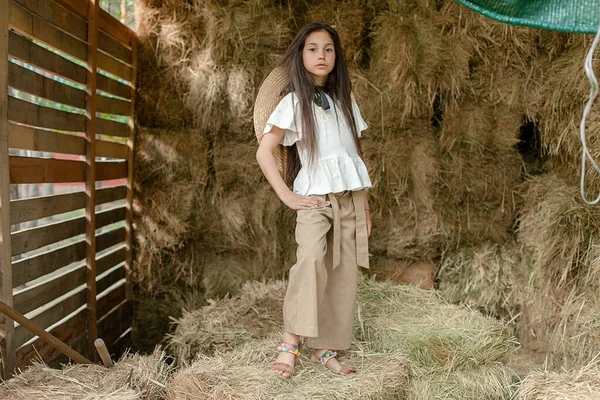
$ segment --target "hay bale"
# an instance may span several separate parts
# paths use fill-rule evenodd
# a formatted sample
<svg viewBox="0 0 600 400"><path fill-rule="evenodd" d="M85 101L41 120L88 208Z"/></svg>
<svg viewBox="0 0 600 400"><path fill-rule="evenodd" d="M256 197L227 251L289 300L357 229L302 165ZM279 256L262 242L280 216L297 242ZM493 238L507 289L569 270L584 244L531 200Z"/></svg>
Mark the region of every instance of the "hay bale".
<svg viewBox="0 0 600 400"><path fill-rule="evenodd" d="M271 283L257 282L246 282L237 296L218 300L210 300L208 305L192 311L184 311L182 317L174 322L177 326L174 333L168 336L169 346L176 356L179 364L190 364L198 354L210 355L217 351L231 350L249 339L259 339L269 335L282 324L282 307L287 285L285 281L276 281Z"/></svg>
<svg viewBox="0 0 600 400"><path fill-rule="evenodd" d="M280 337L272 336L267 339L257 340L250 340L228 352L219 352L213 357L200 356L192 365L176 373L166 389L166 400L235 399L329 399L337 398L352 399L394 399L403 398L409 377L409 368L403 356L396 352L376 353L368 351L357 345L340 357L341 361L358 369L359 373L349 376L335 375L315 361L310 360L305 351L296 366L296 374L291 382L286 382L274 373L271 366Z"/></svg>
<svg viewBox="0 0 600 400"><path fill-rule="evenodd" d="M506 320L513 320L520 314L524 300L523 296L526 284L521 250L517 244L510 241L504 244L486 243L479 246L468 248L462 248L454 252L444 254L438 274L439 288L441 295L450 302L465 304L480 310L485 314Z"/></svg>
<svg viewBox="0 0 600 400"><path fill-rule="evenodd" d="M590 400L600 398L600 369L597 362L592 362L576 370L564 370L559 372L545 371L535 371L528 374L520 384L517 393L517 400Z"/></svg>
<svg viewBox="0 0 600 400"><path fill-rule="evenodd" d="M505 326L501 322L468 309L447 303L436 292L423 290L410 286L397 286L389 283L364 280L361 284L358 293L358 325L355 334L359 340L370 344L374 350L401 349L409 360L414 371L424 374L473 368L489 362L502 362L515 345ZM440 319L440 314L446 317Z"/></svg>
<svg viewBox="0 0 600 400"><path fill-rule="evenodd" d="M518 194L521 177L523 161L516 147L522 117L505 106L466 101L450 111L442 123L440 139L440 176L437 196L444 249L455 249L465 245L475 245L484 241L501 243L510 236L520 201Z"/></svg>
<svg viewBox="0 0 600 400"><path fill-rule="evenodd" d="M587 364L599 352L597 328L600 318L600 305L595 297L599 276L597 247L600 239L600 232L598 226L600 215L596 207L585 206L579 197L577 186L569 184L552 173L528 180L526 200L519 222L518 239L526 251L528 266L528 284L522 319L519 325L520 339L535 349L547 352L549 366L554 367L563 365L577 367Z"/></svg>
<svg viewBox="0 0 600 400"><path fill-rule="evenodd" d="M87 365L78 364L66 365L61 370L49 368L45 364L37 362L10 380L3 382L0 388L0 398L19 400L44 399L81 400L102 400L106 399L123 400L158 400L163 398L165 388L173 370L167 362L167 357L163 351L157 349L150 355L145 356L134 354L125 354L110 368L95 364Z"/></svg>

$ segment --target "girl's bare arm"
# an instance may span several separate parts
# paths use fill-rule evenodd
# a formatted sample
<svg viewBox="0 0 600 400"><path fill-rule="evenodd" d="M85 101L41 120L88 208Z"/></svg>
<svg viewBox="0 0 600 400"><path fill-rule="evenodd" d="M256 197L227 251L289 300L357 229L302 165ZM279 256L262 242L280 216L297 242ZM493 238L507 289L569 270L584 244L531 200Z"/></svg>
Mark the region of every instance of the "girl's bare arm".
<svg viewBox="0 0 600 400"><path fill-rule="evenodd" d="M279 173L274 155L274 152L286 131L274 126L269 133L264 135L257 151L256 158L262 171L266 178L273 188L280 199L289 207L294 210L304 210L319 206L319 199L308 196L303 196L293 193L287 186Z"/></svg>

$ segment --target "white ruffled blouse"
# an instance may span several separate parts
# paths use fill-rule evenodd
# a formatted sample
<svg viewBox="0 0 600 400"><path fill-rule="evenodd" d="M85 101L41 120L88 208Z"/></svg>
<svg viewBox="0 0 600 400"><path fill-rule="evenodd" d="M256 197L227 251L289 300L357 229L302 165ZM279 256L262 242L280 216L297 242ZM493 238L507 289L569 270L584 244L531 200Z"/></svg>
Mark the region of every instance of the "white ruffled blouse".
<svg viewBox="0 0 600 400"><path fill-rule="evenodd" d="M283 146L291 146L296 142L302 167L293 184L294 193L305 195L319 195L364 189L372 186L366 166L358 154L352 135L342 111L336 103L335 108L332 98L327 96L331 107L327 111L313 104L313 110L316 124L317 150L313 163L309 166L308 157L308 149L302 140L301 114L299 100L293 93L289 93L280 102L269 118L264 130L265 134L270 132L274 125L286 131L281 141ZM367 129L367 125L363 119L356 103L352 100L352 107L359 137L362 131Z"/></svg>

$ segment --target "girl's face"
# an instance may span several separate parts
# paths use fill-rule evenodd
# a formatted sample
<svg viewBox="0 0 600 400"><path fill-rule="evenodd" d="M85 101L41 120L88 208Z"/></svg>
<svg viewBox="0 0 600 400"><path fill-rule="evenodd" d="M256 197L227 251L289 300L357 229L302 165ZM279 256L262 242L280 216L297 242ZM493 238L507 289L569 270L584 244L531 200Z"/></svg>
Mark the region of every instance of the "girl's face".
<svg viewBox="0 0 600 400"><path fill-rule="evenodd" d="M315 31L307 36L302 53L303 65L313 78L316 85L323 85L327 77L334 67L335 63L335 52L333 40L329 34L325 31Z"/></svg>

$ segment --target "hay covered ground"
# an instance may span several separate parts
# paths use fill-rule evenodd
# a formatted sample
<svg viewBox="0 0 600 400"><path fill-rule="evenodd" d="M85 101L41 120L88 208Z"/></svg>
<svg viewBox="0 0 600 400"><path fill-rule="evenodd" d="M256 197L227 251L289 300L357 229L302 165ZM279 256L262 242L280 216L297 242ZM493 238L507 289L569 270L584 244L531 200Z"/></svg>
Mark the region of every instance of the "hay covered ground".
<svg viewBox="0 0 600 400"><path fill-rule="evenodd" d="M598 210L584 205L578 196L579 148L575 133L588 90L581 65L591 37L510 26L484 18L451 0L305 1L239 0L166 1L138 0L136 6L141 44L138 80L135 196L137 310L133 336L138 348L149 350L169 332L180 338L182 347L170 347L182 358L190 340L173 331L168 318L187 318L210 298L220 299L240 293L246 281L284 278L294 261L294 213L282 206L256 165L251 113L257 88L299 28L313 19L335 25L340 33L351 70L354 94L369 127L362 140L365 158L374 186L369 190L374 228L370 243L372 272L377 278L435 286L448 301L464 304L507 323L522 345L542 354L549 369L582 368L600 351L598 287ZM591 152L599 156L598 113L593 109L588 126ZM270 314L256 319L258 340L270 329ZM229 344L207 342L194 345L221 354ZM591 175L586 188L592 193L600 188L598 177ZM456 377L455 387L463 387L473 380ZM482 376L503 373L480 369Z"/></svg>
<svg viewBox="0 0 600 400"><path fill-rule="evenodd" d="M510 396L513 372L504 364L517 346L505 326L498 321L466 308L449 304L435 292L409 286L380 283L364 278L360 284L353 347L342 355L345 362L356 367L359 372L350 379L336 377L305 357L300 360L297 377L290 382L283 382L271 370L281 332L281 311L286 282L276 281L271 283L247 282L238 296L212 301L209 305L186 313L177 321L175 333L169 337L170 345L183 368L174 377L168 391L181 394L172 399L226 398L257 399L262 395L271 398L305 398L440 399L445 398L478 399L505 399ZM288 393L280 394L280 390L288 388Z"/></svg>

